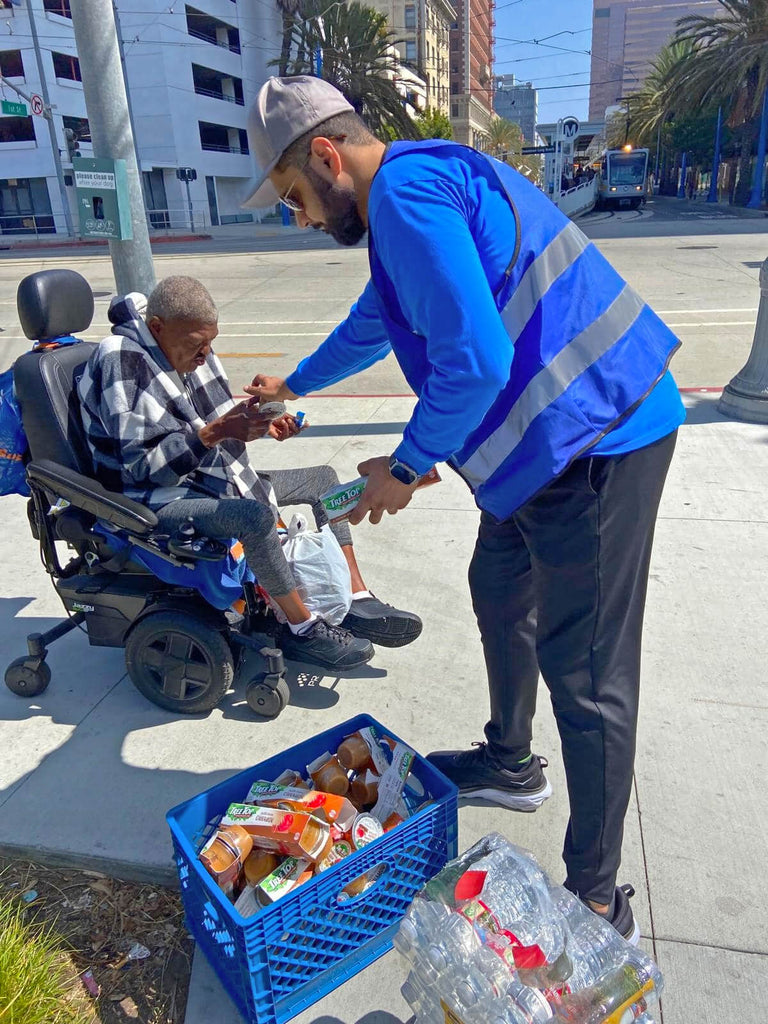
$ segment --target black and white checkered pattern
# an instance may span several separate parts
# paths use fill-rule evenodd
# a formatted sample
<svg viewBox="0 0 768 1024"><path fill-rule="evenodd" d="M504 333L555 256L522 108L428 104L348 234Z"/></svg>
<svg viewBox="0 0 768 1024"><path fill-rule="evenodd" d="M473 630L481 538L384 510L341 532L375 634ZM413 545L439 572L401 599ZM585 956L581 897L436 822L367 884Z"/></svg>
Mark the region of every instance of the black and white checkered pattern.
<svg viewBox="0 0 768 1024"><path fill-rule="evenodd" d="M113 335L102 340L89 360L78 386L82 417L98 479L108 489L120 492L156 510L174 499L200 496L253 498L274 505L269 488L251 468L244 443L230 438L209 449L201 443L197 431L235 405L223 367L214 353L209 354L204 365L192 373L181 376L171 366L135 307L127 300L125 318L113 328Z"/></svg>

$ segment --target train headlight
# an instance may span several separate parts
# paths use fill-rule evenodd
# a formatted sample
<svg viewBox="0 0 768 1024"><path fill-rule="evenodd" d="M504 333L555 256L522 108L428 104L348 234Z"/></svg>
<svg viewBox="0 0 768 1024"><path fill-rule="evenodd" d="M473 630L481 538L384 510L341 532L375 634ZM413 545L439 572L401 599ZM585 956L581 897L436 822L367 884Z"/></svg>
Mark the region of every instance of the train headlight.
<svg viewBox="0 0 768 1024"><path fill-rule="evenodd" d="M611 192L615 192L617 191L617 187L615 186L611 186L610 189Z"/></svg>
<svg viewBox="0 0 768 1024"><path fill-rule="evenodd" d="M642 186L638 185L636 187L637 192L638 191L642 191Z"/></svg>

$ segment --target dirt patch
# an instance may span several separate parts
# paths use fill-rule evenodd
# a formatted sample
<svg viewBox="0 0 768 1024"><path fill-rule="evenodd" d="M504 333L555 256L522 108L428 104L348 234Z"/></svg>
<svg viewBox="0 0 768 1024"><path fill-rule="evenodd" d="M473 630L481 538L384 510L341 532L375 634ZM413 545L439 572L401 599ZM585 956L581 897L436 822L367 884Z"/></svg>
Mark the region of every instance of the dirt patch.
<svg viewBox="0 0 768 1024"><path fill-rule="evenodd" d="M92 1001L96 1020L104 1024L184 1024L193 944L183 925L183 912L179 893L163 887L122 882L94 872L47 868L30 862L0 857L0 897L16 897L25 902L29 922L40 921L52 926L70 947L70 956L82 978L83 993Z"/></svg>

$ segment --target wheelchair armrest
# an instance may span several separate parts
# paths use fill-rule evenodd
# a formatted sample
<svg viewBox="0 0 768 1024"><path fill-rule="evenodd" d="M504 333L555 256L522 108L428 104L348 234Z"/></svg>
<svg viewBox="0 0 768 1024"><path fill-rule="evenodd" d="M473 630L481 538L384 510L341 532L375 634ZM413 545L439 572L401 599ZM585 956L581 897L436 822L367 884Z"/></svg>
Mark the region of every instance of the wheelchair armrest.
<svg viewBox="0 0 768 1024"><path fill-rule="evenodd" d="M136 536L144 537L152 533L158 525L154 512L137 502L119 493L108 491L99 482L61 465L48 460L38 460L27 464L27 478L68 501L71 505L87 512L119 529L124 530Z"/></svg>

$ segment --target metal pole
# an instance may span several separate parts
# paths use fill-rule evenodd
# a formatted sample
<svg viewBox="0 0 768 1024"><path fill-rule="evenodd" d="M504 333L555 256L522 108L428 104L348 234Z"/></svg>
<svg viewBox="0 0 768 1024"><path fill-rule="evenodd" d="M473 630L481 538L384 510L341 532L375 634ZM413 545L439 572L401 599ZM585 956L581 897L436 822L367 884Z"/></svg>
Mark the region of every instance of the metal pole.
<svg viewBox="0 0 768 1024"><path fill-rule="evenodd" d="M719 107L717 117L715 143L712 174L709 193L707 200L708 203L718 203L718 180L720 160L722 117L722 107Z"/></svg>
<svg viewBox="0 0 768 1024"><path fill-rule="evenodd" d="M185 179L186 192L187 196L189 214L190 222L190 230L194 232L193 210L191 197L189 177L185 178Z"/></svg>
<svg viewBox="0 0 768 1024"><path fill-rule="evenodd" d="M750 199L746 204L748 208L759 209L762 204L762 194L768 132L768 86L764 93L756 164L754 171Z"/></svg>
<svg viewBox="0 0 768 1024"><path fill-rule="evenodd" d="M659 183L660 152L660 145L662 121L660 119L657 134L657 140L655 160L654 183L655 187L658 187Z"/></svg>
<svg viewBox="0 0 768 1024"><path fill-rule="evenodd" d="M74 32L83 78L83 87L95 157L126 160L133 239L121 241L109 240L110 252L117 290L121 295L135 290L147 294L154 288L155 278L147 222L119 52L112 0L70 0Z"/></svg>
<svg viewBox="0 0 768 1024"><path fill-rule="evenodd" d="M52 152L59 188L67 234L71 237L75 235L64 178L63 170L50 101L44 67L42 59L32 4L32 0L27 0L27 9L40 82L41 91L44 104L44 115L47 121Z"/></svg>
<svg viewBox="0 0 768 1024"><path fill-rule="evenodd" d="M687 168L687 152L683 150L682 159L680 180L678 188L677 198L684 199L685 197L685 188Z"/></svg>
<svg viewBox="0 0 768 1024"><path fill-rule="evenodd" d="M749 422L768 423L768 258L761 265L759 281L761 294L752 348L746 364L724 389L717 409L723 414L732 418Z"/></svg>
<svg viewBox="0 0 768 1024"><path fill-rule="evenodd" d="M112 5L121 64L125 86L128 112L136 153L137 165L140 172L141 168L139 157L136 128L133 113L129 87L123 40L119 15L117 7L113 0Z"/></svg>

